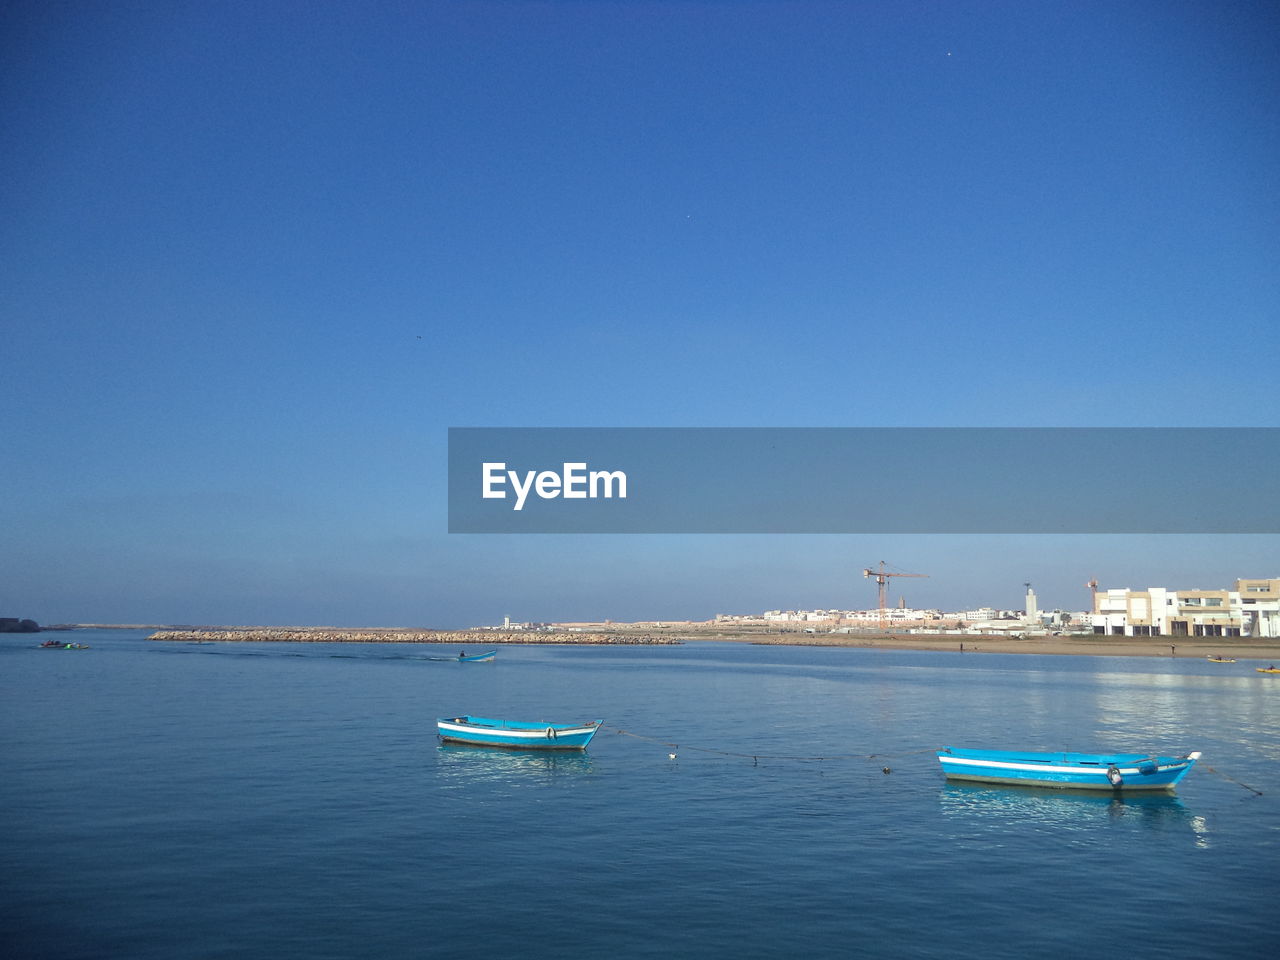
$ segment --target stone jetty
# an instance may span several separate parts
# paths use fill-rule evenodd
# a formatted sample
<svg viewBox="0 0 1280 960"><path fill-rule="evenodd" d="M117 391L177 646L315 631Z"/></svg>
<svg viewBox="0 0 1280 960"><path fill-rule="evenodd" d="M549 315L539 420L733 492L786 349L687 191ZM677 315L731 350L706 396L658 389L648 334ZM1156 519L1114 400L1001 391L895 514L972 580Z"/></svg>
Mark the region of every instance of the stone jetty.
<svg viewBox="0 0 1280 960"><path fill-rule="evenodd" d="M475 649L501 644L615 645L680 644L680 640L661 636L596 632L446 631L386 629L301 628L226 628L189 630L159 630L149 636L148 640L188 642L284 642L413 643L458 645Z"/></svg>

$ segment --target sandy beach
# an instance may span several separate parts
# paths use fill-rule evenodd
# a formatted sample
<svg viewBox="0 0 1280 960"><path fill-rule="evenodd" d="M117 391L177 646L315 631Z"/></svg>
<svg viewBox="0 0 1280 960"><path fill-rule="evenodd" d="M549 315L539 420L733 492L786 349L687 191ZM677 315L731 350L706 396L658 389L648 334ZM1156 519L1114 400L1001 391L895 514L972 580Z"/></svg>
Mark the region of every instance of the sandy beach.
<svg viewBox="0 0 1280 960"><path fill-rule="evenodd" d="M702 638L773 644L856 647L905 650L953 651L978 654L995 653L1106 656L1136 657L1140 656L1202 659L1220 657L1254 661L1263 660L1280 664L1280 638L1199 638L1088 636L1050 636L1019 639L999 636L912 635L866 636L850 635L802 635L787 634L772 638L719 636Z"/></svg>
<svg viewBox="0 0 1280 960"><path fill-rule="evenodd" d="M578 628L604 628L616 634L635 632L687 641L714 641L777 645L850 647L894 650L952 651L978 654L991 653L1136 657L1140 656L1203 659L1218 657L1254 661L1280 664L1280 638L1137 637L1078 634L1033 636L882 633L871 631L855 633L809 633L799 629L780 630L750 625L683 623L585 624L572 624Z"/></svg>

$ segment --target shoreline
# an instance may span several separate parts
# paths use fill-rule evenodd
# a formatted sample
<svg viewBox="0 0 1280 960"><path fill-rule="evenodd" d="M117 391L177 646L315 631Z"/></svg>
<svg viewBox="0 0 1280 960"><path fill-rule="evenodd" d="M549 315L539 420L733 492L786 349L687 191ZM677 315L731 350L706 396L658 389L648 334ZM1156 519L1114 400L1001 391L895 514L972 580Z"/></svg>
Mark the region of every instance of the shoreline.
<svg viewBox="0 0 1280 960"><path fill-rule="evenodd" d="M851 647L892 650L948 651L980 654L987 653L1132 657L1150 657L1205 660L1217 656L1239 660L1280 662L1280 638L1245 638L1069 636L1016 638L979 635L966 636L940 635L885 636L825 638L810 635L803 639L747 637L719 639L768 645L793 645Z"/></svg>
<svg viewBox="0 0 1280 960"><path fill-rule="evenodd" d="M533 634L481 631L443 631L398 629L317 627L313 628L239 628L188 630L158 630L145 639L156 641L207 643L214 642L373 643L399 643L463 645L479 648L506 644L585 645L676 645L684 642L675 638L617 633L545 633Z"/></svg>
<svg viewBox="0 0 1280 960"><path fill-rule="evenodd" d="M1091 634L1012 636L1001 634L907 634L867 632L863 633L806 633L801 631L686 624L643 625L611 624L606 628L619 633L643 631L673 637L682 642L706 641L786 646L839 647L888 650L1070 656L1154 657L1206 660L1212 656L1280 665L1280 637L1247 638L1235 637L1137 637Z"/></svg>
<svg viewBox="0 0 1280 960"><path fill-rule="evenodd" d="M412 643L484 647L511 644L536 645L673 645L702 641L785 646L834 647L910 651L1135 657L1156 657L1203 660L1216 656L1241 660L1280 663L1280 638L1146 637L1083 635L1012 637L1000 635L903 634L840 634L766 633L762 631L663 627L646 629L611 624L603 629L575 632L566 630L542 632L389 628L339 628L331 627L158 629L148 640L179 642L313 642Z"/></svg>

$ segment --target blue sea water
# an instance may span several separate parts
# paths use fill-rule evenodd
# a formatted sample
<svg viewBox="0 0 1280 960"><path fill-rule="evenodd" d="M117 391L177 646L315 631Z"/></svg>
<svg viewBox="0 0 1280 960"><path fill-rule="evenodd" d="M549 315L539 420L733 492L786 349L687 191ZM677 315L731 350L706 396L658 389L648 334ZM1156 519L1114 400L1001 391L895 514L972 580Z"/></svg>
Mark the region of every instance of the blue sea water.
<svg viewBox="0 0 1280 960"><path fill-rule="evenodd" d="M1096 952L1155 958L1270 957L1280 843L1280 677L1194 660L929 653L704 643L658 647L501 646L493 664L427 661L457 650L413 645L159 644L134 631L84 631L57 636L91 644L90 651L37 650L39 636L0 637L0 953L11 958L469 958L1057 957ZM1174 797L1107 797L944 784L933 751L942 746L1205 753ZM606 719L606 726L584 755L543 755L438 745L434 719L463 713L544 720Z"/></svg>

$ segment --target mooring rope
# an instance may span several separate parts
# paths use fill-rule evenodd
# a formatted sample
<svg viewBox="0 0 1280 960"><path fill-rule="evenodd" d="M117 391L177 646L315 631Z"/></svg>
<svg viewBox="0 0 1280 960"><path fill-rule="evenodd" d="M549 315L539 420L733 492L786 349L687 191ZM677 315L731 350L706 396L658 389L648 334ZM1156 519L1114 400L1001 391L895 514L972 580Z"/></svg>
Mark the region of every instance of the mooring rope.
<svg viewBox="0 0 1280 960"><path fill-rule="evenodd" d="M644 740L671 748L673 757L676 750L694 750L701 754L713 754L717 756L736 756L757 764L762 760L794 760L801 763L821 763L825 760L895 760L903 756L914 756L937 753L937 749L911 750L895 754L828 754L821 756L803 756L792 754L750 754L737 750L718 750L704 746L682 746L674 740L664 740L660 737L652 737L617 728L616 733L637 740ZM1205 770L1246 789L1255 796L1262 796L1262 791L1214 769L1207 764L1202 764ZM884 766L883 773L890 773L890 768Z"/></svg>
<svg viewBox="0 0 1280 960"><path fill-rule="evenodd" d="M614 729L617 734L660 744L675 750L682 749L723 756L750 759L756 762L760 760L782 760L808 762L819 762L833 760L878 760L895 759L905 756L937 752L933 748L894 754L873 753L869 754L838 754L818 756L785 755L741 752L686 745L621 729Z"/></svg>
<svg viewBox="0 0 1280 960"><path fill-rule="evenodd" d="M1205 765L1206 770L1242 787L1257 796L1262 796L1263 792L1252 787L1221 772L1210 766Z"/></svg>

